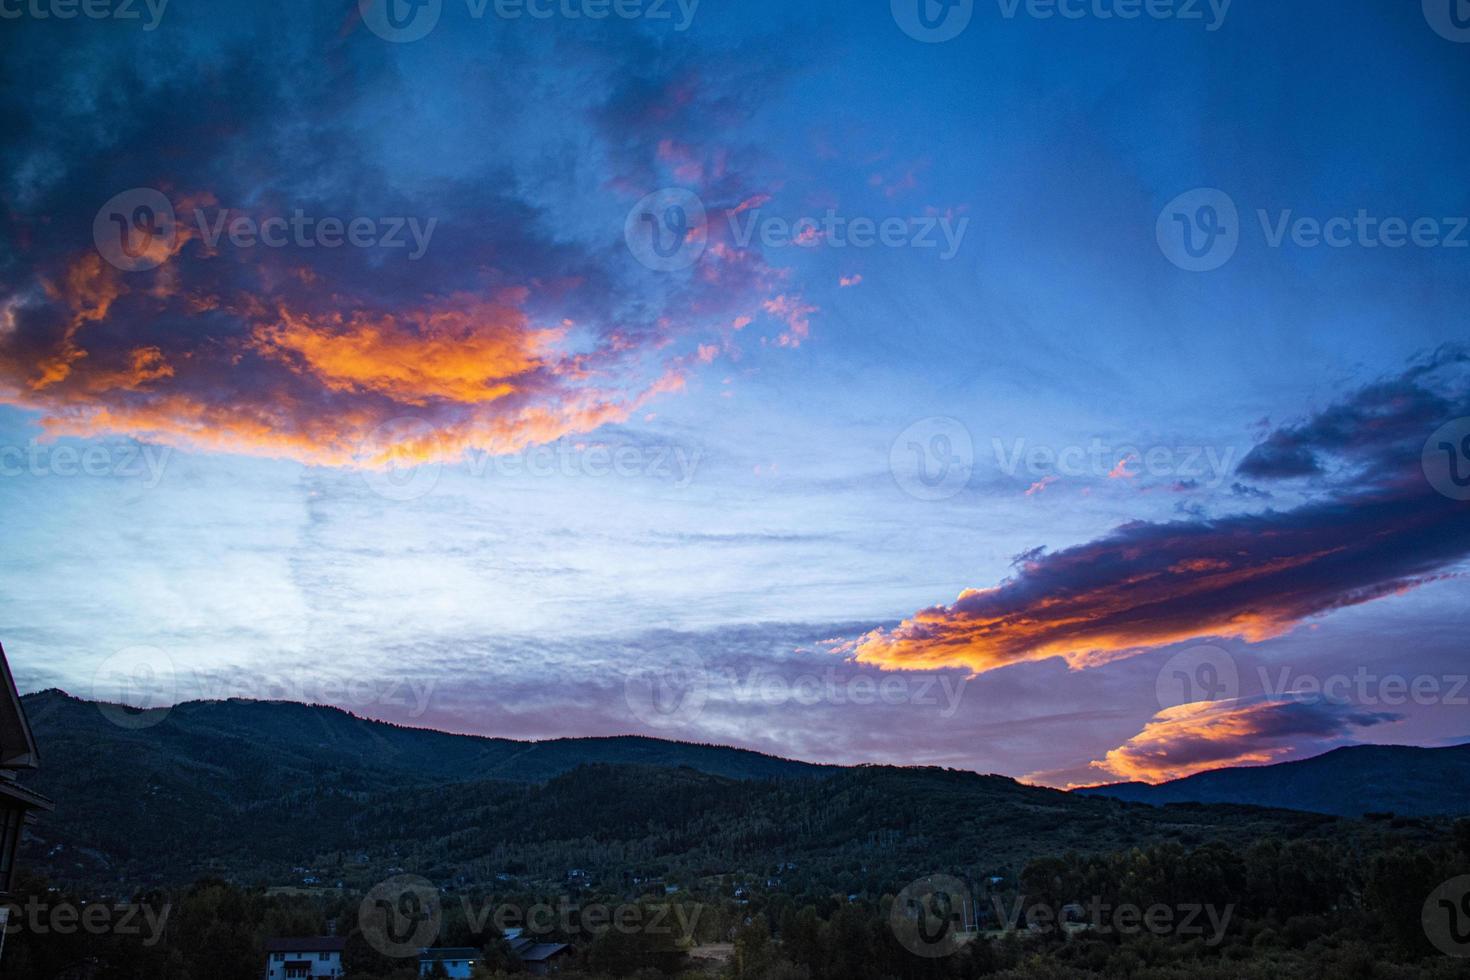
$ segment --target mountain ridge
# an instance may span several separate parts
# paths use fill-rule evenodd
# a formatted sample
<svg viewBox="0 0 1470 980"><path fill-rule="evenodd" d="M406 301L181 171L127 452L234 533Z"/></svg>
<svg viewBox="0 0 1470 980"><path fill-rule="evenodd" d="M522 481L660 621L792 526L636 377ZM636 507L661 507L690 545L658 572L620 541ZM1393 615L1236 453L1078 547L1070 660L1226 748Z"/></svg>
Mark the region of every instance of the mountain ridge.
<svg viewBox="0 0 1470 980"><path fill-rule="evenodd" d="M359 719L345 711L278 702L195 702L177 706L143 729L114 724L94 703L51 692L28 701L43 763L23 781L58 804L28 832L26 862L53 880L130 893L143 887L217 876L240 882L297 886L328 882L367 887L400 868L448 885L560 889L573 868L621 889L624 875L684 880L735 870L762 881L781 865L800 864L805 888L842 888L859 866L874 883L912 880L941 864L967 867L975 877L1014 872L1033 854L1178 841L1189 845L1248 832L1304 834L1333 821L1330 817L1253 808L1158 808L1074 795L996 775L928 767L820 767L736 749L628 737L526 744L404 728Z"/></svg>
<svg viewBox="0 0 1470 980"><path fill-rule="evenodd" d="M315 744L330 756L332 749L348 750L354 737L359 740L358 751L345 753L367 769L379 769L389 760L365 756L367 747L387 748L386 739L398 739L400 752L417 749L426 754L414 761L427 765L426 774L439 778L528 780L542 781L581 765L613 758L622 763L672 767L684 765L714 775L748 778L811 776L840 767L792 759L745 748L632 734L566 737L536 740L451 732L364 717L337 706L287 701L242 699L210 699L182 702L159 712L159 721L142 724L148 713L105 702L91 701L54 688L21 697L33 725L40 733L51 727L54 713L67 712L67 723L110 734L129 731L146 732L161 726L187 727L195 735L237 738L255 736L267 744L281 744L289 734L322 736ZM100 709L105 708L141 722L135 729L117 726Z"/></svg>
<svg viewBox="0 0 1470 980"><path fill-rule="evenodd" d="M1073 793L1155 805L1186 803L1207 804L1229 803L1285 808L1349 817L1389 812L1404 816L1441 816L1470 814L1470 744L1428 748L1419 746L1366 744L1340 747L1317 756L1269 765L1211 770L1159 784L1131 782L1079 788Z"/></svg>

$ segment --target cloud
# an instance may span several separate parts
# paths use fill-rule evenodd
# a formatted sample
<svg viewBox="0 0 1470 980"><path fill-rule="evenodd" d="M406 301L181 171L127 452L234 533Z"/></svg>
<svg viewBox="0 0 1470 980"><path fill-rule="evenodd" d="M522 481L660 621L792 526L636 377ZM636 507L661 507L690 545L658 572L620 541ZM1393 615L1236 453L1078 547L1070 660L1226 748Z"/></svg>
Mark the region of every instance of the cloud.
<svg viewBox="0 0 1470 980"><path fill-rule="evenodd" d="M1129 464L1136 462L1137 458L1135 455L1129 454L1118 461L1118 462L1107 475L1107 479L1132 479L1138 474L1128 469Z"/></svg>
<svg viewBox="0 0 1470 980"><path fill-rule="evenodd" d="M1163 710L1148 723L1143 731L1090 766L1122 780L1155 783L1181 778L1203 771L1237 766L1269 764L1306 749L1316 750L1357 730L1397 721L1401 716L1392 713L1374 712L1326 701L1306 700L1273 700L1258 698L1188 703Z"/></svg>
<svg viewBox="0 0 1470 980"><path fill-rule="evenodd" d="M1314 497L1294 509L1160 523L1132 522L1097 540L1058 552L1031 554L1012 577L992 588L965 590L954 604L924 609L892 629L877 629L841 648L865 662L899 669L963 665L978 673L1017 663L1060 657L1079 669L1167 644L1211 637L1259 641L1285 634L1310 617L1388 596L1452 574L1470 552L1470 527L1464 504L1436 493L1425 478L1420 461L1423 442L1440 424L1470 414L1465 352L1445 349L1393 379L1369 386L1300 425L1279 429L1266 438L1267 453L1251 453L1253 476L1266 480L1265 470L1294 478L1304 467L1280 465L1283 451L1312 463L1324 475Z"/></svg>
<svg viewBox="0 0 1470 980"><path fill-rule="evenodd" d="M1054 475L1049 475L1032 484L1024 493L1024 496L1030 497L1044 492L1048 487L1057 482L1059 478Z"/></svg>
<svg viewBox="0 0 1470 980"><path fill-rule="evenodd" d="M186 448L285 458L326 465L374 465L393 458L453 460L468 449L507 453L628 420L654 400L679 391L739 327L758 323L772 346L795 347L808 338L815 305L757 250L728 249L720 214L761 195L761 156L737 135L764 90L783 82L779 64L714 72L720 52L660 52L651 39L630 32L587 52L573 29L551 42L578 49L582 84L552 86L546 115L576 120L577 153L559 158L549 136L507 108L497 154L458 154L447 169L402 166L403 153L426 153L384 116L407 89L393 45L300 11L221 39L214 23L184 13L151 43L145 60L159 68L139 85L127 40L70 54L68 34L27 23L25 53L0 69L0 116L24 138L0 151L0 172L10 188L0 227L0 402L35 412L48 437L124 435ZM666 275L642 267L621 241L627 209L650 191L677 184L698 193L709 209L712 246L693 268ZM108 197L131 188L155 188L175 210L177 235L150 236L145 249L157 268L126 272L105 261L93 244L93 220ZM509 69L544 60L544 52L496 50L501 69L460 77L448 46L442 75L480 105L517 106L525 76ZM299 238L296 214L318 229L328 220L428 229L420 258L383 242L362 246ZM280 223L285 244L240 246L219 233L239 219ZM63 53L73 68L65 98L16 82Z"/></svg>

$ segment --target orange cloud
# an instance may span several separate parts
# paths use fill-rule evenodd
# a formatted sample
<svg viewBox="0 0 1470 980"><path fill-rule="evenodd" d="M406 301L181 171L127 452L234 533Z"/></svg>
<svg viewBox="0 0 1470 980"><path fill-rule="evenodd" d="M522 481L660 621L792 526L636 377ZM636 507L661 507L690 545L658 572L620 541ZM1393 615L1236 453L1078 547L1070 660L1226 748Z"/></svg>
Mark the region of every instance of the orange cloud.
<svg viewBox="0 0 1470 980"><path fill-rule="evenodd" d="M923 609L891 628L875 629L838 649L885 670L966 667L978 673L1020 663L1060 658L1079 670L1171 643L1212 638L1237 638L1256 643L1285 633L1314 617L1410 590L1453 575L1470 554L1470 529L1463 503L1437 491L1425 477L1421 459L1424 438L1446 419L1470 415L1470 397L1465 394L1470 355L1449 349L1409 369L1402 377L1371 385L1305 423L1271 434L1240 465L1260 479L1339 471L1350 477L1321 487L1310 501L1294 509L1123 525L1105 537L1051 554L1041 548L1019 560L1015 574L993 588L964 590L954 603ZM1330 468L1318 457L1333 456Z"/></svg>
<svg viewBox="0 0 1470 980"><path fill-rule="evenodd" d="M1135 472L1128 470L1128 464L1136 461L1137 457L1132 455L1128 455L1121 459L1107 475L1108 479L1130 479L1136 476Z"/></svg>
<svg viewBox="0 0 1470 980"><path fill-rule="evenodd" d="M493 401L515 392L520 378L546 365L552 346L564 336L564 330L531 330L522 311L506 306L471 301L458 308L414 311L402 317L365 314L314 316L281 310L279 323L256 328L253 337L261 353L281 359L315 375L329 390L377 391L407 405L424 405L437 398L471 405Z"/></svg>
<svg viewBox="0 0 1470 980"><path fill-rule="evenodd" d="M1306 748L1319 749L1324 741L1341 737L1359 729L1397 720L1397 715L1367 711L1325 701L1290 700L1276 701L1258 698L1197 702L1168 708L1156 715L1140 733L1090 766L1120 780L1159 783L1210 770L1275 762Z"/></svg>
<svg viewBox="0 0 1470 980"><path fill-rule="evenodd" d="M1054 475L1048 475L1030 486L1024 493L1025 496L1030 497L1042 493L1051 485L1057 482L1059 478Z"/></svg>
<svg viewBox="0 0 1470 980"><path fill-rule="evenodd" d="M235 334L174 333L167 345L118 346L110 328L90 342L88 330L110 327L123 301L157 311L174 293L128 288L119 273L92 257L73 263L63 285L47 294L72 311L54 340L22 348L19 329L7 332L8 347L0 347L0 401L40 411L42 429L49 437L127 435L186 448L294 459L314 464L370 466L405 460L453 460L469 449L507 453L627 420L655 397L683 389L685 375L680 358L647 366L648 350L614 333L590 350L561 351L569 326L539 330L514 303L527 294L507 289L493 302L462 296L394 314L353 308L341 313L317 313L280 303L272 309L254 295L209 305L184 302L190 318L217 312L246 322ZM393 426L406 418L419 420L418 427Z"/></svg>

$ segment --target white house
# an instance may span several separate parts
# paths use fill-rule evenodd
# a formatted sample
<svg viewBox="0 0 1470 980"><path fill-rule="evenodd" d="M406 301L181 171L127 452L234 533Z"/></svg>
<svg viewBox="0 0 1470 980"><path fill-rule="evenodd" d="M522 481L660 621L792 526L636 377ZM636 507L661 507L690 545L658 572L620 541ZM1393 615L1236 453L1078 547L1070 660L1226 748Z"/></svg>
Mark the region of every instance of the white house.
<svg viewBox="0 0 1470 980"><path fill-rule="evenodd" d="M467 948L425 948L420 951L419 962L420 975L424 977L435 977L442 976L457 980L472 977L475 966L480 962L482 955L480 950Z"/></svg>
<svg viewBox="0 0 1470 980"><path fill-rule="evenodd" d="M267 962L266 980L307 980L311 978L334 978L343 976L342 955L345 946L345 939L330 937L271 939L266 942Z"/></svg>

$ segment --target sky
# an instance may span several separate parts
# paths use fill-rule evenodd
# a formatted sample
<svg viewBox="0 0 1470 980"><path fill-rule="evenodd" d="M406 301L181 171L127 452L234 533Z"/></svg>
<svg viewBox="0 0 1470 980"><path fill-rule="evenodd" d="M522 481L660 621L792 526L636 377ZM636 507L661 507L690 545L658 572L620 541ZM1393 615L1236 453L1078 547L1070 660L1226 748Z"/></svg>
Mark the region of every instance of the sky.
<svg viewBox="0 0 1470 980"><path fill-rule="evenodd" d="M20 687L148 706L209 697L291 698L409 725L518 738L635 734L735 745L818 762L948 765L1063 787L1297 759L1353 743L1448 745L1470 740L1465 571L1470 547L1470 369L1462 317L1470 295L1470 199L1462 174L1470 138L1457 113L1470 78L1470 36L1447 3L1002 0L777 3L764 0L337 0L308 4L10 0L0 5L0 170L0 636Z"/></svg>

